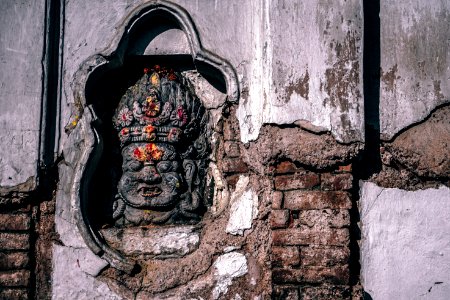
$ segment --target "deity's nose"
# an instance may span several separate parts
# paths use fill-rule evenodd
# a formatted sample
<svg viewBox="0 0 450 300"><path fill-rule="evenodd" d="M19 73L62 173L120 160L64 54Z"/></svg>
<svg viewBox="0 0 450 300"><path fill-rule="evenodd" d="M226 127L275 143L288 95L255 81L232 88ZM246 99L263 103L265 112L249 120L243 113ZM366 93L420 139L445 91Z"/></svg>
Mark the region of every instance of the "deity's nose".
<svg viewBox="0 0 450 300"><path fill-rule="evenodd" d="M161 176L154 165L144 165L144 167L142 170L143 175L145 183L157 183L161 182Z"/></svg>

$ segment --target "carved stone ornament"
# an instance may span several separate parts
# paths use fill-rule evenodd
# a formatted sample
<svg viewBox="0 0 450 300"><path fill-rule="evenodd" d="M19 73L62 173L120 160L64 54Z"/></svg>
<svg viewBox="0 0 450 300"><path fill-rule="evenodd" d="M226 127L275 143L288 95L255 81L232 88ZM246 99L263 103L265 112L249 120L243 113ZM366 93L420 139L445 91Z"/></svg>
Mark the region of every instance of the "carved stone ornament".
<svg viewBox="0 0 450 300"><path fill-rule="evenodd" d="M66 129L71 146L65 157L74 166L70 181L70 199L63 199L59 203L70 203L71 214L86 245L94 254L107 261L112 267L131 274L142 259L159 259L181 257L196 250L201 241L202 216L209 211L221 211L227 200L217 202L216 195L227 195L227 189L214 162L213 132L221 131L215 128L224 108L238 101L239 95L238 83L235 71L228 62L203 48L193 21L183 8L168 1L160 0L146 2L134 10L113 30L117 33L108 48L90 57L80 66L73 79L73 98L67 100L76 108ZM186 42L185 53L148 53L146 49L152 42L152 34L170 33L167 27L179 32ZM211 89L223 96L205 100L198 86L189 76L206 82L211 75L214 79ZM170 236L187 236L186 240L177 242L185 246L172 249ZM180 60L185 65L176 65ZM208 91L204 95L214 95Z"/></svg>
<svg viewBox="0 0 450 300"><path fill-rule="evenodd" d="M153 69L144 69L144 74L135 85L128 89L121 99L113 118L114 126L118 132L123 161L122 166L122 175L118 183L118 191L114 204L113 216L118 226L136 225L186 223L198 222L204 200L205 172L209 147L206 127L208 119L204 107L188 86L186 81L181 74L156 65Z"/></svg>

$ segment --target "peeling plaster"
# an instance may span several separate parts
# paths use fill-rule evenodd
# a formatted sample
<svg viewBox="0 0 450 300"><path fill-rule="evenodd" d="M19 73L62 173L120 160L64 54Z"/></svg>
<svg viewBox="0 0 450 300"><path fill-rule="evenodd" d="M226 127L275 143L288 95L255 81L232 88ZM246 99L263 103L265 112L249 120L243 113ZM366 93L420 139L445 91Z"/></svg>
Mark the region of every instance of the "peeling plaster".
<svg viewBox="0 0 450 300"><path fill-rule="evenodd" d="M236 185L236 189L231 196L231 204L229 220L226 228L226 232L235 235L243 235L245 229L251 229L252 225L252 221L256 216L258 212L258 196L249 185L249 177L241 175Z"/></svg>
<svg viewBox="0 0 450 300"><path fill-rule="evenodd" d="M381 58L380 66L382 71L380 81L380 121L381 139L390 140L403 129L426 118L432 110L441 105L450 101L450 44L448 40L450 33L450 2L438 0L416 1L399 1L395 5L385 2L381 2L380 10Z"/></svg>
<svg viewBox="0 0 450 300"><path fill-rule="evenodd" d="M382 188L370 182L360 182L360 211L362 236L361 243L361 278L364 289L373 299L418 299L422 297L429 299L446 299L450 292L450 224L447 219L450 212L450 191L448 187L442 186L437 189L427 189L415 191L408 191L395 188Z"/></svg>
<svg viewBox="0 0 450 300"><path fill-rule="evenodd" d="M213 299L218 299L222 294L226 294L230 285L231 285L234 278L240 277L244 275L248 272L247 261L246 257L242 254L237 252L231 252L222 255L218 257L214 263L216 284L213 290Z"/></svg>
<svg viewBox="0 0 450 300"><path fill-rule="evenodd" d="M254 58L249 67L248 98L242 100L237 111L241 135L241 141L245 143L257 140L262 124L288 124L302 120L310 123L314 127L324 128L332 133L339 142L363 141L363 117L362 80L362 46L362 8L359 2L342 2L333 5L339 8L333 11L328 4L312 2L290 2L278 7L270 1L262 1L261 10L253 20L255 29L253 44ZM323 36L322 31L328 32Z"/></svg>

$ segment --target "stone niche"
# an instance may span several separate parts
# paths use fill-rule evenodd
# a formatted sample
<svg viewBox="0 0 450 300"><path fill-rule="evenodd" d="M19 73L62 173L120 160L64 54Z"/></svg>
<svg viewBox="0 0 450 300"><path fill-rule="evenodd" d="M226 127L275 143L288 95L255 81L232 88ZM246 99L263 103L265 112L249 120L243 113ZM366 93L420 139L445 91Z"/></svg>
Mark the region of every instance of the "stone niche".
<svg viewBox="0 0 450 300"><path fill-rule="evenodd" d="M203 48L192 20L182 8L169 2L159 1L140 6L129 16L108 49L87 59L76 74L73 86L78 109L66 129L73 137L68 140L81 146L72 186L71 199L75 219L82 237L89 249L116 269L127 274L135 274L155 260L176 259L198 251L204 226L204 215L219 215L226 203L227 187L218 184L223 181L216 165L216 146L222 139L220 124L222 116L229 106L238 101L239 93L235 71L226 61Z"/></svg>

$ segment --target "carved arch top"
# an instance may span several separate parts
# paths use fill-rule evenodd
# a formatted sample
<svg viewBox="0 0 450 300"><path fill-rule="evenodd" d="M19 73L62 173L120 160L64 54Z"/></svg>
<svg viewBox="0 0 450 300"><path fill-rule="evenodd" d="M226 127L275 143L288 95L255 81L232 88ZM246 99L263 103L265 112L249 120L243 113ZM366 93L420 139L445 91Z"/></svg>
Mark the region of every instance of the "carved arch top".
<svg viewBox="0 0 450 300"><path fill-rule="evenodd" d="M107 48L92 56L85 60L74 76L72 87L74 92L75 100L81 112L83 107L87 105L85 93L86 83L90 76L99 68L106 65L116 66L122 64L128 48L129 37L133 34L134 30L146 22L153 16L159 16L173 21L186 36L189 46L194 65L205 64L219 71L223 77L226 89L227 102L234 103L238 102L240 95L238 79L235 70L228 61L206 49L202 45L198 30L196 28L192 19L186 10L180 6L171 2L163 0L155 0L141 5L131 11L117 27L117 33Z"/></svg>

